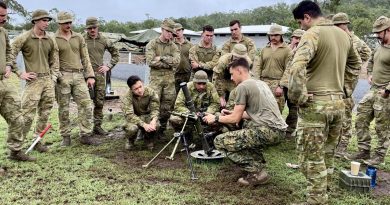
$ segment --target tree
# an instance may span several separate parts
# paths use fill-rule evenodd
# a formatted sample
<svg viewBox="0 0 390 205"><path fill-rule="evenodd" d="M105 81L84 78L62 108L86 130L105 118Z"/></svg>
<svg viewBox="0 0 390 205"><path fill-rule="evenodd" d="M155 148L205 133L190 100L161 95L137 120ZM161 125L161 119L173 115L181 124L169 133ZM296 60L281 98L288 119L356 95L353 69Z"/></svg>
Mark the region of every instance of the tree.
<svg viewBox="0 0 390 205"><path fill-rule="evenodd" d="M18 14L24 17L30 16L29 15L29 14L27 10L20 4L15 0L4 0L4 4L5 2L11 11L10 14Z"/></svg>

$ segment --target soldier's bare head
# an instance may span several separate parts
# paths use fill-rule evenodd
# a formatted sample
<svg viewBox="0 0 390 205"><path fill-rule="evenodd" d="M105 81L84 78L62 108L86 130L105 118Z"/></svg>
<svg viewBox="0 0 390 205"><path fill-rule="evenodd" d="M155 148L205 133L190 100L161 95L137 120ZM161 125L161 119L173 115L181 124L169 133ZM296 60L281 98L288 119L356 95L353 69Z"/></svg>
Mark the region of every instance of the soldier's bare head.
<svg viewBox="0 0 390 205"><path fill-rule="evenodd" d="M142 81L139 76L135 75L133 75L129 77L127 81L127 84L130 89L135 96L143 96L144 94L144 86Z"/></svg>
<svg viewBox="0 0 390 205"><path fill-rule="evenodd" d="M250 66L248 61L244 58L240 58L233 60L229 65L229 71L231 75L231 80L237 85L244 81L245 80L250 78L249 69L250 71Z"/></svg>
<svg viewBox="0 0 390 205"><path fill-rule="evenodd" d="M203 27L202 37L203 43L207 45L212 43L214 34L214 29L211 25L207 25Z"/></svg>
<svg viewBox="0 0 390 205"><path fill-rule="evenodd" d="M2 27L7 21L7 5L2 1L0 1L0 27Z"/></svg>
<svg viewBox="0 0 390 205"><path fill-rule="evenodd" d="M229 23L232 39L240 39L242 34L241 33L241 25L239 20L233 20Z"/></svg>
<svg viewBox="0 0 390 205"><path fill-rule="evenodd" d="M306 0L299 3L296 8L295 7L292 13L293 13L294 18L298 23L303 30L307 30L314 25L314 24L319 17L322 17L322 12L320 8L317 3L314 2L309 0Z"/></svg>

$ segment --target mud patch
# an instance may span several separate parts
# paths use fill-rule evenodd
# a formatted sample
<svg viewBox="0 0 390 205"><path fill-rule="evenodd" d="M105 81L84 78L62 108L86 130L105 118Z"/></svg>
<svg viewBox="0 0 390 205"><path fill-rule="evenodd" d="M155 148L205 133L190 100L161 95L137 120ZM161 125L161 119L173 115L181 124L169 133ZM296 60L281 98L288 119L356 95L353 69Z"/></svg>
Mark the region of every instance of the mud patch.
<svg viewBox="0 0 390 205"><path fill-rule="evenodd" d="M377 186L373 189L372 194L375 197L389 196L390 194L390 173L384 171L378 170L377 173Z"/></svg>

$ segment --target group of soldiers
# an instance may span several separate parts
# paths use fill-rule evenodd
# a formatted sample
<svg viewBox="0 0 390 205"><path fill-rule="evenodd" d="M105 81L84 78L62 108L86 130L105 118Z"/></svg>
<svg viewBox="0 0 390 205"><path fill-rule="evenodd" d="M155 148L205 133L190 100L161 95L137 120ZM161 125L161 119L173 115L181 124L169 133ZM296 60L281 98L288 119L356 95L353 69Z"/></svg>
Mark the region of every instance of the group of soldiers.
<svg viewBox="0 0 390 205"><path fill-rule="evenodd" d="M361 160L368 165L376 166L383 163L389 145L390 109L389 101L390 85L390 19L381 15L374 23L373 30L381 44L373 51L348 28L349 20L347 14L342 12L325 19L317 3L306 0L299 3L293 11L294 18L302 28L293 31L289 45L285 42L281 25L273 24L268 32L269 44L258 52L253 40L242 34L239 20L230 21L231 38L220 49L213 44L214 28L208 24L203 27L201 41L194 46L185 38L183 25L166 18L161 25L161 35L146 45L146 61L150 68L150 85L146 86L138 76L130 76L127 81L130 90L121 99L125 117L126 149L131 150L135 147L135 140L143 138L148 148L153 149L157 139L168 129L179 130L184 123L183 117L169 114L173 112L187 114L191 111L179 84L186 82L198 116L218 133L214 140L214 147L247 172L236 181L242 185L259 185L269 183L270 176L265 169L265 160L261 151L266 147L279 144L282 140L296 138L300 169L307 179L307 201L302 204L327 204L328 179L334 172L334 156L352 160ZM78 107L80 142L86 144L97 144L91 134L107 134L102 128L105 73L118 63L118 52L107 39L98 32L98 20L92 17L86 20L87 33L83 36L71 30L72 16L66 12L59 12L57 19L60 27L54 36L49 36L45 31L51 18L45 10L38 10L33 13L33 28L17 37L11 47L5 30L1 28L0 32L2 47L0 51L1 81L1 114L9 124L7 144L11 151L10 158L20 160L35 160L21 152L23 139L29 132L34 117L38 111L35 133L44 130L55 96L59 106L60 133L63 138L62 146L70 146L69 102L72 96ZM368 60L368 72L371 89L358 104L356 126L359 152L355 154L345 153L352 134L352 111L354 104L352 97L362 65ZM27 81L21 103L14 87L7 80L11 71ZM378 144L374 154L370 156L371 140L368 127L375 118ZM19 72L14 61L20 50L23 55L27 72ZM6 5L0 3L0 25L5 23ZM103 65L104 50L110 51L112 57L109 65ZM88 87L95 87L95 97L93 108L88 92ZM286 121L281 115L286 103L289 111ZM37 151L48 150L43 144L38 144Z"/></svg>

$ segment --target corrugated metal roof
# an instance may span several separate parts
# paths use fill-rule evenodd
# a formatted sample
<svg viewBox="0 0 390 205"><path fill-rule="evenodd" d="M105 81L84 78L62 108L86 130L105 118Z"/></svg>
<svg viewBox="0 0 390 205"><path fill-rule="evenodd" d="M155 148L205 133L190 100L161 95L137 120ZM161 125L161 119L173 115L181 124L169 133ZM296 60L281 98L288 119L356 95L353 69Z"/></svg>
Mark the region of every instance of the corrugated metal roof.
<svg viewBox="0 0 390 205"><path fill-rule="evenodd" d="M184 35L191 36L200 36L201 34L197 32L191 30L185 29L184 30ZM145 30L140 30L129 32L133 34L137 34L145 32L145 31L149 29L143 29ZM159 33L161 33L161 28L159 27L157 28L151 28L155 31Z"/></svg>
<svg viewBox="0 0 390 205"><path fill-rule="evenodd" d="M249 25L247 26L241 26L241 32L244 34L266 34L270 29L271 25ZM214 34L231 34L230 27L225 27L221 28L218 28L214 30ZM289 27L283 26L282 25L282 29L284 32L288 32L289 31Z"/></svg>

